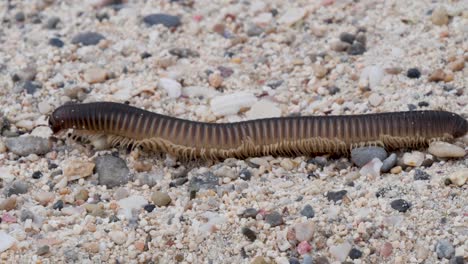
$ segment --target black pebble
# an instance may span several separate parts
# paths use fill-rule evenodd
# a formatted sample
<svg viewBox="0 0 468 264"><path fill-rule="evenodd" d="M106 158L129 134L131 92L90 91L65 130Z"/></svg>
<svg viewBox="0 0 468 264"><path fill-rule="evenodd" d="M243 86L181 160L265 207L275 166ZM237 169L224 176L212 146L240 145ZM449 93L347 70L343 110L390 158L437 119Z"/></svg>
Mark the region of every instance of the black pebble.
<svg viewBox="0 0 468 264"><path fill-rule="evenodd" d="M148 58L152 56L151 54L147 52L144 52L140 55L142 59L144 59Z"/></svg>
<svg viewBox="0 0 468 264"><path fill-rule="evenodd" d="M431 178L431 176L427 173L419 169L416 169L414 175L414 180L430 180Z"/></svg>
<svg viewBox="0 0 468 264"><path fill-rule="evenodd" d="M244 168L240 171L239 176L239 178L245 181L249 181L251 179L252 175L249 169L245 168Z"/></svg>
<svg viewBox="0 0 468 264"><path fill-rule="evenodd" d="M360 55L364 53L365 53L366 50L365 45L359 42L355 42L348 48L347 53L350 55Z"/></svg>
<svg viewBox="0 0 468 264"><path fill-rule="evenodd" d="M153 204L148 204L144 206L144 209L148 212L152 212L155 208L156 206Z"/></svg>
<svg viewBox="0 0 468 264"><path fill-rule="evenodd" d="M428 107L429 105L429 103L425 101L422 101L418 103L418 106L421 107Z"/></svg>
<svg viewBox="0 0 468 264"><path fill-rule="evenodd" d="M343 198L347 193L347 191L345 190L340 190L342 191L332 192L334 191L327 192L327 194L326 195L328 200L331 201L336 202L342 200Z"/></svg>
<svg viewBox="0 0 468 264"><path fill-rule="evenodd" d="M241 230L242 234L248 238L251 242L255 241L257 237L254 231L247 227L243 227Z"/></svg>
<svg viewBox="0 0 468 264"><path fill-rule="evenodd" d="M351 44L353 44L353 43L355 39L355 35L354 34L346 33L348 32L344 32L340 34L339 37L341 41Z"/></svg>
<svg viewBox="0 0 468 264"><path fill-rule="evenodd" d="M42 87L41 85L35 82L31 81L26 81L23 86L23 89L29 94L33 94L39 89Z"/></svg>
<svg viewBox="0 0 468 264"><path fill-rule="evenodd" d="M37 179L41 178L43 174L41 174L43 173L39 171L35 171L34 173L33 171L32 177L33 179Z"/></svg>
<svg viewBox="0 0 468 264"><path fill-rule="evenodd" d="M349 253L349 257L354 260L354 259L358 259L362 257L362 252L359 250L355 248L353 248Z"/></svg>
<svg viewBox="0 0 468 264"><path fill-rule="evenodd" d="M48 163L48 169L51 170L59 167L58 166L58 165L54 163L50 163L49 165Z"/></svg>
<svg viewBox="0 0 468 264"><path fill-rule="evenodd" d="M409 69L408 69L407 73L407 77L412 78L418 78L422 75L421 74L419 70L420 69L415 68L411 68Z"/></svg>
<svg viewBox="0 0 468 264"><path fill-rule="evenodd" d="M53 209L57 210L61 210L63 208L64 204L65 203L61 200L59 200L53 205Z"/></svg>
<svg viewBox="0 0 468 264"><path fill-rule="evenodd" d="M302 214L300 215L306 216L308 218L313 218L315 215L315 213L311 205L307 204L308 205L305 205L303 209L302 209L300 213Z"/></svg>
<svg viewBox="0 0 468 264"><path fill-rule="evenodd" d="M84 46L96 45L97 44L102 40L106 38L101 34L96 32L83 32L85 33L80 33L74 36L71 41L72 44L80 44Z"/></svg>
<svg viewBox="0 0 468 264"><path fill-rule="evenodd" d="M410 203L403 199L398 199L391 202L391 207L396 210L403 213L410 209L411 205Z"/></svg>
<svg viewBox="0 0 468 264"><path fill-rule="evenodd" d="M293 257L289 258L289 264L300 264L300 261L296 258Z"/></svg>
<svg viewBox="0 0 468 264"><path fill-rule="evenodd" d="M408 104L407 106L409 111L413 111L417 109L417 106L413 104Z"/></svg>
<svg viewBox="0 0 468 264"><path fill-rule="evenodd" d="M143 18L143 22L149 26L151 26L161 24L165 26L165 27L172 28L177 27L181 25L181 22L180 17L161 13L156 13L158 14L154 14L148 15Z"/></svg>
<svg viewBox="0 0 468 264"><path fill-rule="evenodd" d="M64 46L64 42L58 38L51 38L49 41L49 45L56 47L61 48Z"/></svg>

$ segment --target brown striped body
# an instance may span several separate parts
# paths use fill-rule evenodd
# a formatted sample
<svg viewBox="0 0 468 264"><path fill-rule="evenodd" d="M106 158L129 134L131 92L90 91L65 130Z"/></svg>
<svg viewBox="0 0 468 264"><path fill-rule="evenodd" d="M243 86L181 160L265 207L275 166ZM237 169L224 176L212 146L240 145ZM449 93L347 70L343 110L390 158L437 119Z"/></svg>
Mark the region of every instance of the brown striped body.
<svg viewBox="0 0 468 264"><path fill-rule="evenodd" d="M349 153L350 149L357 146L380 145L390 149L426 146L431 140L448 140L465 135L468 129L468 121L456 114L444 111L419 111L340 116L312 116L269 118L232 123L207 123L185 120L154 113L123 104L106 102L83 104L66 104L56 109L48 122L55 133L61 130L71 128L96 134L109 135L109 143L114 144L140 146L146 149L167 152L180 157L187 158L222 159L230 157L244 158L252 156L273 155L291 156L324 153Z"/></svg>

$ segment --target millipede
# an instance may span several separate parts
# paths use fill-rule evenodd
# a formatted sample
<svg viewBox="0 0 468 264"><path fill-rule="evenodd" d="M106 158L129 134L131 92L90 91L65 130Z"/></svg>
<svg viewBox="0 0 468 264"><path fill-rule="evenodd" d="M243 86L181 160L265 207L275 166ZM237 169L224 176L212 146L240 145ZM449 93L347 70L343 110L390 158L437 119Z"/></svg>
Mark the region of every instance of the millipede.
<svg viewBox="0 0 468 264"><path fill-rule="evenodd" d="M232 157L240 159L257 156L302 156L326 153L348 155L352 148L366 146L382 146L388 150L402 148L419 148L427 146L431 141L451 141L466 134L468 130L468 121L459 115L451 112L434 110L379 113L356 115L298 116L257 119L231 123L206 123L177 118L148 111L125 104L110 102L79 103L66 104L59 107L50 115L49 124L54 133L71 128L77 134L107 137L107 142L113 146L139 147L148 151L165 152L182 159L197 159L220 160Z"/></svg>

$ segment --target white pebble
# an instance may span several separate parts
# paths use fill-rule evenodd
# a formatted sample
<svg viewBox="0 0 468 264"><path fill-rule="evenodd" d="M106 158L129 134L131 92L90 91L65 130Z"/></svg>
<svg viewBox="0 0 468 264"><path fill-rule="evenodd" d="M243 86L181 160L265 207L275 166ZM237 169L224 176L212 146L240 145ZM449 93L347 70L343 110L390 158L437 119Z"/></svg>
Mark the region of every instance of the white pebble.
<svg viewBox="0 0 468 264"><path fill-rule="evenodd" d="M118 204L120 208L119 213L119 215L124 215L129 220L132 216L132 210L136 210L140 209L149 202L142 196L134 195L125 198L118 201Z"/></svg>
<svg viewBox="0 0 468 264"><path fill-rule="evenodd" d="M359 83L366 83L368 82L370 88L373 89L377 87L380 83L384 75L384 70L379 66L367 66L361 73Z"/></svg>
<svg viewBox="0 0 468 264"><path fill-rule="evenodd" d="M465 150L462 148L452 144L445 142L438 141L436 142L432 142L428 148L428 152L437 157L441 158L460 157L464 157L465 155Z"/></svg>
<svg viewBox="0 0 468 264"><path fill-rule="evenodd" d="M159 87L165 90L170 98L176 98L180 97L182 93L182 89L181 84L176 81L172 79L166 78L162 78L159 80L158 87Z"/></svg>
<svg viewBox="0 0 468 264"><path fill-rule="evenodd" d="M300 223L296 224L294 227L295 235L297 240L300 241L308 241L312 239L314 234L314 231L315 227L313 222L309 221L308 222Z"/></svg>
<svg viewBox="0 0 468 264"><path fill-rule="evenodd" d="M257 102L257 98L251 93L247 92L236 92L236 93L219 96L214 97L211 101L210 104L212 112L217 116L233 115L238 113L241 109L245 108L249 108Z"/></svg>
<svg viewBox="0 0 468 264"><path fill-rule="evenodd" d="M270 101L264 100L262 100L257 102L253 105L252 106L250 110L246 112L246 117L249 119L258 119L262 118L279 117L281 116L281 109L274 103Z"/></svg>
<svg viewBox="0 0 468 264"><path fill-rule="evenodd" d="M83 75L84 80L88 83L91 84L104 82L105 81L107 77L107 71L101 68L94 67L86 70L85 71Z"/></svg>
<svg viewBox="0 0 468 264"><path fill-rule="evenodd" d="M464 168L453 173L449 176L450 182L458 186L462 186L467 182L468 178L468 169L466 168Z"/></svg>
<svg viewBox="0 0 468 264"><path fill-rule="evenodd" d="M381 160L377 158L375 158L373 159L361 168L361 170L359 171L361 175L367 177L371 177L375 178L380 176L380 171L383 164Z"/></svg>
<svg viewBox="0 0 468 264"><path fill-rule="evenodd" d="M23 128L27 130L32 130L34 126L34 125L33 121L29 120L21 120L15 123L16 127L21 128Z"/></svg>
<svg viewBox="0 0 468 264"><path fill-rule="evenodd" d="M0 231L0 252L3 252L10 248L16 242L15 238L14 238L3 231Z"/></svg>
<svg viewBox="0 0 468 264"><path fill-rule="evenodd" d="M369 97L369 101L370 105L374 106L375 107L379 106L383 101L383 97L376 93L374 93Z"/></svg>
<svg viewBox="0 0 468 264"><path fill-rule="evenodd" d="M403 156L403 163L406 165L410 166L417 167L421 166L422 162L423 162L425 157L424 153L418 151L414 151L410 153L405 153Z"/></svg>
<svg viewBox="0 0 468 264"><path fill-rule="evenodd" d="M39 126L35 128L34 129L31 133L32 137L33 136L44 138L49 138L53 133L49 126Z"/></svg>
<svg viewBox="0 0 468 264"><path fill-rule="evenodd" d="M109 231L109 236L113 242L119 245L121 245L125 243L127 239L127 237L125 233L121 231L111 231L110 233Z"/></svg>
<svg viewBox="0 0 468 264"><path fill-rule="evenodd" d="M306 14L306 10L303 8L292 8L288 10L278 19L278 23L281 24L288 26L291 26L301 20Z"/></svg>
<svg viewBox="0 0 468 264"><path fill-rule="evenodd" d="M50 113L53 109L53 107L50 103L43 101L42 101L38 103L38 109L41 114L46 114Z"/></svg>
<svg viewBox="0 0 468 264"><path fill-rule="evenodd" d="M189 97L198 97L211 98L215 96L220 94L221 93L212 88L207 87L193 86L187 86L189 87L184 87L182 90L182 95Z"/></svg>
<svg viewBox="0 0 468 264"><path fill-rule="evenodd" d="M331 246L330 249L330 253L333 257L335 259L341 262L345 261L352 247L350 243L346 242L343 243L335 246Z"/></svg>

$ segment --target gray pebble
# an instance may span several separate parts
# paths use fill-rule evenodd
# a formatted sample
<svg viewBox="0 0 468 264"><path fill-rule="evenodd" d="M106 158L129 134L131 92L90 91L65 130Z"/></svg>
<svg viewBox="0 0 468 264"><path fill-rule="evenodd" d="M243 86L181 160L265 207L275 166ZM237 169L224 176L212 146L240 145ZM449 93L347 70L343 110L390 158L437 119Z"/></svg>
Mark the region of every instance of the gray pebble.
<svg viewBox="0 0 468 264"><path fill-rule="evenodd" d="M293 257L292 257L290 258L289 259L289 264L300 264L301 263L297 258Z"/></svg>
<svg viewBox="0 0 468 264"><path fill-rule="evenodd" d="M136 175L136 179L139 180L141 185L149 185L147 186L152 187L154 186L163 179L164 175L152 172L148 173L140 173Z"/></svg>
<svg viewBox="0 0 468 264"><path fill-rule="evenodd" d="M388 155L385 149L380 147L358 147L360 148L356 148L352 149L351 154L351 161L359 167L363 166L369 162L374 158L377 158L383 161L384 160L386 159Z"/></svg>
<svg viewBox="0 0 468 264"><path fill-rule="evenodd" d="M315 215L315 213L311 205L307 204L308 205L305 205L303 209L302 209L300 213L302 214L300 215L306 216L308 218L313 218Z"/></svg>
<svg viewBox="0 0 468 264"><path fill-rule="evenodd" d="M254 231L247 227L243 227L241 230L241 233L248 238L251 242L255 241L257 237Z"/></svg>
<svg viewBox="0 0 468 264"><path fill-rule="evenodd" d="M33 94L43 86L39 83L34 81L25 81L23 85L23 90L24 90L29 94Z"/></svg>
<svg viewBox="0 0 468 264"><path fill-rule="evenodd" d="M397 161L397 155L394 153L393 153L385 159L383 160L383 164L381 168L381 172L385 173L388 172L396 165Z"/></svg>
<svg viewBox="0 0 468 264"><path fill-rule="evenodd" d="M83 32L85 33L80 33L74 36L71 41L72 44L80 44L84 46L96 45L97 44L102 40L106 38L102 35L102 34L94 32Z"/></svg>
<svg viewBox="0 0 468 264"><path fill-rule="evenodd" d="M195 191L196 192L203 189L216 189L216 188L219 184L219 178L215 176L212 172L206 172L206 173L194 175L190 180L188 188L189 188L189 192Z"/></svg>
<svg viewBox="0 0 468 264"><path fill-rule="evenodd" d="M31 154L43 155L49 152L51 147L51 143L50 143L49 139L39 137L31 136L26 136L24 137L18 137L6 138L4 142L7 148L12 152L20 156L27 156Z"/></svg>
<svg viewBox="0 0 468 264"><path fill-rule="evenodd" d="M24 22L26 18L25 14L23 12L19 12L15 14L15 20L18 22Z"/></svg>
<svg viewBox="0 0 468 264"><path fill-rule="evenodd" d="M355 42L348 48L347 53L350 55L360 55L364 53L365 53L366 50L365 45L364 45L360 42Z"/></svg>
<svg viewBox="0 0 468 264"><path fill-rule="evenodd" d="M271 227L275 227L280 225L284 223L283 219L281 214L275 211L274 211L270 213L265 215L265 220Z"/></svg>
<svg viewBox="0 0 468 264"><path fill-rule="evenodd" d="M252 175L252 174L249 169L245 168L244 168L240 171L239 175L239 178L245 181L249 181L251 179Z"/></svg>
<svg viewBox="0 0 468 264"><path fill-rule="evenodd" d="M64 248L62 252L63 255L65 259L66 263L74 263L78 261L79 260L79 256L78 252L77 252L71 248Z"/></svg>
<svg viewBox="0 0 468 264"><path fill-rule="evenodd" d="M323 256L320 256L316 258L315 260L316 261L312 263L316 264L328 264L330 263L328 259L327 258Z"/></svg>
<svg viewBox="0 0 468 264"><path fill-rule="evenodd" d="M56 29L59 22L60 22L60 18L56 17L52 17L48 19L45 26L48 29Z"/></svg>
<svg viewBox="0 0 468 264"><path fill-rule="evenodd" d="M313 164L318 166L319 167L324 167L327 163L327 159L325 157L319 156L317 157L315 157L307 161L308 164Z"/></svg>
<svg viewBox="0 0 468 264"><path fill-rule="evenodd" d="M455 254L455 250L452 244L449 240L445 239L440 239L442 240L438 240L435 247L435 250L439 259L446 258L446 259L450 259Z"/></svg>
<svg viewBox="0 0 468 264"><path fill-rule="evenodd" d="M246 32L249 37L259 36L260 35L264 32L263 28L260 27L256 25L252 24L253 25L250 25Z"/></svg>
<svg viewBox="0 0 468 264"><path fill-rule="evenodd" d="M326 196L329 201L337 202L343 199L343 198L347 193L347 191L345 190L341 190L339 191L335 191L337 192L331 191L327 192Z"/></svg>
<svg viewBox="0 0 468 264"><path fill-rule="evenodd" d="M169 52L170 54L178 57L179 58L197 57L201 56L200 55L198 52L187 48L173 48L169 50Z"/></svg>
<svg viewBox="0 0 468 264"><path fill-rule="evenodd" d="M306 264L312 264L314 263L313 260L312 256L308 254L305 254L303 260L303 262L301 263Z"/></svg>
<svg viewBox="0 0 468 264"><path fill-rule="evenodd" d="M255 218L258 213L258 211L254 208L247 208L242 214L243 217L248 218Z"/></svg>
<svg viewBox="0 0 468 264"><path fill-rule="evenodd" d="M159 13L155 14L148 15L143 18L143 22L149 26L151 26L161 24L168 28L172 28L177 27L181 25L181 22L180 17L167 14Z"/></svg>
<svg viewBox="0 0 468 264"><path fill-rule="evenodd" d="M27 193L29 188L28 184L25 182L21 181L17 180L19 181L15 181L7 188L6 188L4 192L7 197L14 195L17 195Z"/></svg>
<svg viewBox="0 0 468 264"><path fill-rule="evenodd" d="M125 184L130 180L129 170L124 160L119 157L117 157L110 155L100 156L100 157L96 158L96 170L98 175L98 179L99 185L104 185L111 188Z"/></svg>
<svg viewBox="0 0 468 264"><path fill-rule="evenodd" d="M46 245L39 247L37 250L36 255L41 256L46 254L50 252L50 247L47 245Z"/></svg>
<svg viewBox="0 0 468 264"><path fill-rule="evenodd" d="M397 199L393 201L392 200L391 204L390 204L392 208L400 212L405 212L411 208L411 204L405 200L403 199Z"/></svg>
<svg viewBox="0 0 468 264"><path fill-rule="evenodd" d="M356 38L354 34L349 33L345 32L344 32L340 34L339 37L341 41L351 44L353 44L353 43L355 39Z"/></svg>
<svg viewBox="0 0 468 264"><path fill-rule="evenodd" d="M464 257L462 256L455 256L455 257L450 259L449 264L465 264Z"/></svg>
<svg viewBox="0 0 468 264"><path fill-rule="evenodd" d="M413 175L414 180L430 180L431 178L431 176L427 173L419 169L415 169L414 176Z"/></svg>
<svg viewBox="0 0 468 264"><path fill-rule="evenodd" d="M24 209L23 209L20 214L20 220L23 222L27 220L28 219L34 220L34 215L30 210Z"/></svg>
<svg viewBox="0 0 468 264"><path fill-rule="evenodd" d="M58 38L51 38L48 43L50 43L48 44L54 47L62 48L64 46L64 42Z"/></svg>

